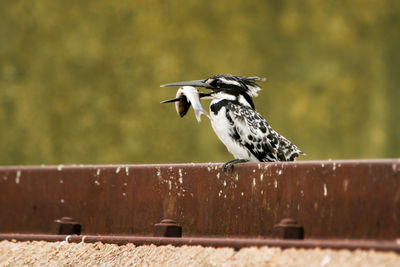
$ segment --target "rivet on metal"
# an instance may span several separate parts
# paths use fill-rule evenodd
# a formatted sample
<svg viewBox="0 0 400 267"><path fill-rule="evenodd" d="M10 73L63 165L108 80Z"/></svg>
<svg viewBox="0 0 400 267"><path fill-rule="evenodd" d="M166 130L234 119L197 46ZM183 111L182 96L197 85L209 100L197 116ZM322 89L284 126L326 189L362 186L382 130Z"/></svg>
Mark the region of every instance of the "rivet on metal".
<svg viewBox="0 0 400 267"><path fill-rule="evenodd" d="M62 235L80 235L82 226L76 221L73 218L69 217L63 217L60 219L58 219L54 221L57 225L57 234Z"/></svg>
<svg viewBox="0 0 400 267"><path fill-rule="evenodd" d="M154 232L154 236L157 237L182 237L182 227L175 221L171 219L163 219L160 223L156 224L155 225Z"/></svg>
<svg viewBox="0 0 400 267"><path fill-rule="evenodd" d="M278 224L274 225L273 234L274 238L289 239L304 239L304 228L295 220L290 218L286 218L281 220Z"/></svg>

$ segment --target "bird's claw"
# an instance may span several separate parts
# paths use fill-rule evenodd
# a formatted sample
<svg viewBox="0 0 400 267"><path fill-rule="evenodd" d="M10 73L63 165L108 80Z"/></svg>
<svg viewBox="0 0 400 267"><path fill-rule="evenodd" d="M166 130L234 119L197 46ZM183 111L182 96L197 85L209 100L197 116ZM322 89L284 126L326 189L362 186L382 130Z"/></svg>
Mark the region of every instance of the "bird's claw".
<svg viewBox="0 0 400 267"><path fill-rule="evenodd" d="M229 161L225 163L222 166L222 171L227 174L233 173L232 172L234 168L234 164L231 163L233 162Z"/></svg>
<svg viewBox="0 0 400 267"><path fill-rule="evenodd" d="M247 162L249 161L245 159L235 159L227 162L222 165L222 171L227 174L231 174L234 168L234 165L238 163L242 163Z"/></svg>

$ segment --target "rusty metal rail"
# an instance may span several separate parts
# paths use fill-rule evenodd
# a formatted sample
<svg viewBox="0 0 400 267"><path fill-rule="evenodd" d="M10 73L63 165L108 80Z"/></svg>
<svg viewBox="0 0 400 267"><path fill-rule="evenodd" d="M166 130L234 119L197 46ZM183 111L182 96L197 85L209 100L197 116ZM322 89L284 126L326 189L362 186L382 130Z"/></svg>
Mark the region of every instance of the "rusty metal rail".
<svg viewBox="0 0 400 267"><path fill-rule="evenodd" d="M349 250L364 249L372 249L380 251L391 251L400 253L400 245L393 241L352 240L320 239L292 240L251 238L206 238L186 237L178 238L156 237L122 236L111 236L85 235L81 236L75 235L56 235L34 234L0 234L0 240L27 241L46 241L50 242L65 241L69 243L94 243L98 242L115 244L120 245L124 245L131 243L138 246L151 244L159 246L164 245L182 246L185 245L198 245L208 247L231 247L237 250L246 247L260 247L264 246L285 248L304 248L309 249L316 248L345 249Z"/></svg>
<svg viewBox="0 0 400 267"><path fill-rule="evenodd" d="M249 238L272 237L305 237L305 241L313 239L354 239L387 240L393 243L400 235L400 160L331 161L249 164L236 165L234 173L227 175L221 172L221 164L130 165L88 166L0 167L0 233L20 233L54 234L59 233L60 221L54 221L68 215L79 222L81 234L153 236L154 225L164 218L172 218L178 223L185 238L212 237L244 237ZM281 222L285 218L295 219Z"/></svg>

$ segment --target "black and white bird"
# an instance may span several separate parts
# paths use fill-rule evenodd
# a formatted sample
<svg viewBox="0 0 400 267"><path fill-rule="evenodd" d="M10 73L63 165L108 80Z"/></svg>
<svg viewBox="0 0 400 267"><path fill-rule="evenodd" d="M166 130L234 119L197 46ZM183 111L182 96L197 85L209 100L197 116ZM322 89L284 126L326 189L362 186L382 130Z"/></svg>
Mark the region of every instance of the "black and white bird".
<svg viewBox="0 0 400 267"><path fill-rule="evenodd" d="M200 93L198 98L211 98L210 109L210 118L212 126L216 134L235 158L236 159L226 162L223 166L223 170L232 170L235 163L250 162L264 162L293 161L301 154L305 154L298 147L272 129L265 119L256 111L252 98L258 96L257 92L261 89L257 82L264 81L264 78L256 77L252 77L236 76L228 74L216 74L204 80L200 80L172 83L162 85L162 87L173 86L185 86L200 87L211 89L211 93ZM187 101L185 94L180 94L177 98L161 102ZM187 104L185 109L188 110L191 104ZM196 114L198 113L195 106L194 107Z"/></svg>

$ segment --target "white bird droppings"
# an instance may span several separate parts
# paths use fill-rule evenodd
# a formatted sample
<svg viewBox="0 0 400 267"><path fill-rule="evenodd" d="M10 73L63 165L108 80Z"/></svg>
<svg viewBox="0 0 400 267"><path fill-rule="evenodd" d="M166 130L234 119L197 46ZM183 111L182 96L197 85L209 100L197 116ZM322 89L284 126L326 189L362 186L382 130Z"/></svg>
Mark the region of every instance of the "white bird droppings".
<svg viewBox="0 0 400 267"><path fill-rule="evenodd" d="M220 177L220 175L219 171L216 175L216 176L219 181Z"/></svg>
<svg viewBox="0 0 400 267"><path fill-rule="evenodd" d="M277 188L278 187L278 183L276 179L274 181L274 187Z"/></svg>
<svg viewBox="0 0 400 267"><path fill-rule="evenodd" d="M172 190L172 182L170 179L168 182L169 190Z"/></svg>
<svg viewBox="0 0 400 267"><path fill-rule="evenodd" d="M244 192L241 192L241 196L244 196Z"/></svg>
<svg viewBox="0 0 400 267"><path fill-rule="evenodd" d="M235 179L237 182L239 180L239 176L240 175L236 174Z"/></svg>
<svg viewBox="0 0 400 267"><path fill-rule="evenodd" d="M57 166L57 170L59 171L63 171L62 170L64 166L61 164Z"/></svg>
<svg viewBox="0 0 400 267"><path fill-rule="evenodd" d="M396 172L397 170L397 165L398 164L394 163L393 162L392 167L393 172Z"/></svg>
<svg viewBox="0 0 400 267"><path fill-rule="evenodd" d="M327 193L327 188L326 184L323 184L324 197L326 197L328 192Z"/></svg>
<svg viewBox="0 0 400 267"><path fill-rule="evenodd" d="M98 170L97 168L96 176L99 176L101 171L100 167Z"/></svg>
<svg viewBox="0 0 400 267"><path fill-rule="evenodd" d="M278 170L280 171L277 171L278 175L281 175L282 174L282 170Z"/></svg>
<svg viewBox="0 0 400 267"><path fill-rule="evenodd" d="M252 181L253 186L256 186L256 180L257 179L253 178L253 183Z"/></svg>
<svg viewBox="0 0 400 267"><path fill-rule="evenodd" d="M94 181L95 185L99 186L100 184L101 183L97 180Z"/></svg>
<svg viewBox="0 0 400 267"><path fill-rule="evenodd" d="M64 203L65 202L64 199L60 199L60 203Z"/></svg>
<svg viewBox="0 0 400 267"><path fill-rule="evenodd" d="M347 192L348 188L349 181L346 179L343 181L343 186L344 192Z"/></svg>
<svg viewBox="0 0 400 267"><path fill-rule="evenodd" d="M225 188L227 184L225 180L223 181L223 185Z"/></svg>
<svg viewBox="0 0 400 267"><path fill-rule="evenodd" d="M19 184L20 182L21 172L19 169L16 173L16 177L15 180L16 184Z"/></svg>
<svg viewBox="0 0 400 267"><path fill-rule="evenodd" d="M127 167L125 167L125 172L126 176L129 176L129 168Z"/></svg>
<svg viewBox="0 0 400 267"><path fill-rule="evenodd" d="M121 168L119 167L118 167L115 172L117 175L119 173Z"/></svg>
<svg viewBox="0 0 400 267"><path fill-rule="evenodd" d="M260 181L263 181L263 176L264 176L263 172L260 176Z"/></svg>
<svg viewBox="0 0 400 267"><path fill-rule="evenodd" d="M178 179L181 185L182 183L183 185L183 178L182 169L178 169L179 177L179 179Z"/></svg>

